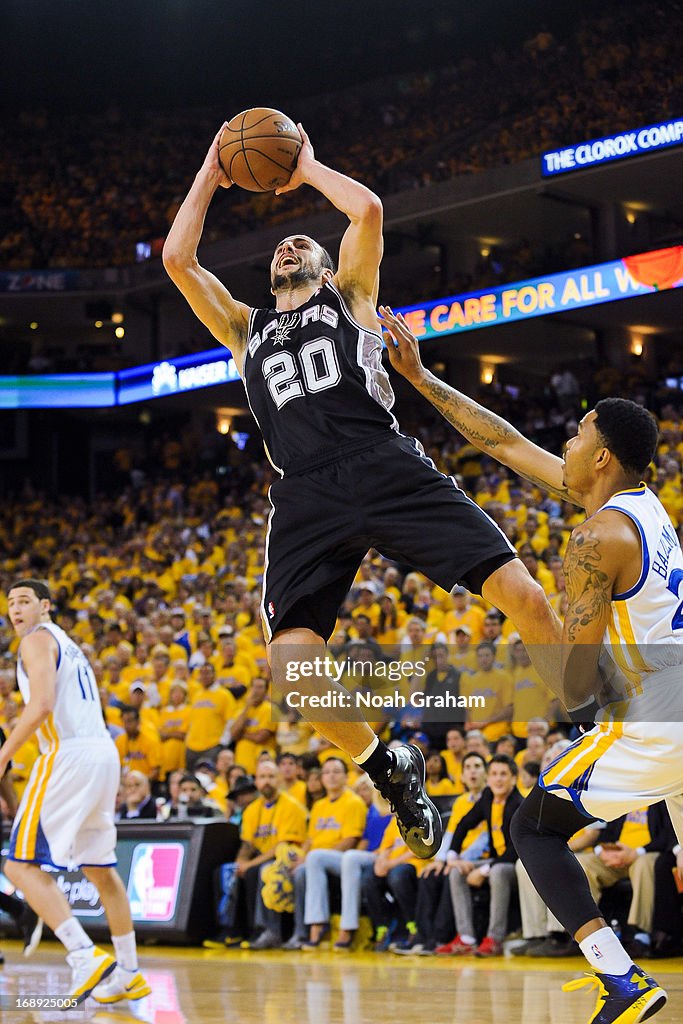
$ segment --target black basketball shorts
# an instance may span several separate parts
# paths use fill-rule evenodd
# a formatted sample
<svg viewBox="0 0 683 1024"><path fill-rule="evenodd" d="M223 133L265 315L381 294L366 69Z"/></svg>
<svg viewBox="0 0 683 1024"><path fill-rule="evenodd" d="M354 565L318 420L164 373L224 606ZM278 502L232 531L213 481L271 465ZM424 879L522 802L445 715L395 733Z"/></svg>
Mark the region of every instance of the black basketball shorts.
<svg viewBox="0 0 683 1024"><path fill-rule="evenodd" d="M516 551L493 520L448 477L439 472L414 439L393 433L387 441L304 474L282 477L270 489L271 510L267 532L262 608L265 637L269 642L280 628L309 627L327 640L332 634L339 610L355 578L360 562L371 547L386 557L411 566L448 592L458 583L479 594L482 582L498 567L516 556Z"/></svg>

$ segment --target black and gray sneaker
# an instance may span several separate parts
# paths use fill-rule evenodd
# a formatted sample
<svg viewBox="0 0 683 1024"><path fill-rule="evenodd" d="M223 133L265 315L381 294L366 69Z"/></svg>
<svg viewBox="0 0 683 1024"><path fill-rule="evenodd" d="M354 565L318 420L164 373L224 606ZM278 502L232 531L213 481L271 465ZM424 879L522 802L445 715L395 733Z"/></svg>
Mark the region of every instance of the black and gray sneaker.
<svg viewBox="0 0 683 1024"><path fill-rule="evenodd" d="M43 921L27 903L17 923L23 943L23 955L26 959L31 956L39 944L42 936L43 926Z"/></svg>
<svg viewBox="0 0 683 1024"><path fill-rule="evenodd" d="M375 783L378 790L389 803L396 816L400 834L411 851L419 858L429 859L440 849L443 833L442 821L438 810L426 794L425 785L425 763L423 755L419 748L413 745L403 745L391 751L394 761L394 767L384 780Z"/></svg>

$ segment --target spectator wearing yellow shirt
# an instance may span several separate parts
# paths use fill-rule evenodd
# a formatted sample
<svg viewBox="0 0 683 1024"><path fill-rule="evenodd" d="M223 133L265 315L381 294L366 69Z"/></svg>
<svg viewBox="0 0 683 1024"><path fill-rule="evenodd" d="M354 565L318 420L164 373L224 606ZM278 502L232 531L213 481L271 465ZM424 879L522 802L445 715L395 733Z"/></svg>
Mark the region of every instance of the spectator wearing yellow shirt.
<svg viewBox="0 0 683 1024"><path fill-rule="evenodd" d="M152 655L154 655L156 648L164 649L168 655L171 662L181 659L187 661L189 657L189 651L187 646L176 642L174 627L169 623L161 625L158 632L159 638L159 644L152 649ZM177 617L173 618L177 621Z"/></svg>
<svg viewBox="0 0 683 1024"><path fill-rule="evenodd" d="M140 720L140 714L137 708L127 707L122 710L122 723L124 731L121 735L117 736L114 742L118 751L123 771L132 770L140 771L152 782L156 781L159 777L161 766L161 748L160 741L153 735L141 729Z"/></svg>
<svg viewBox="0 0 683 1024"><path fill-rule="evenodd" d="M127 697L130 684L122 681L122 665L120 657L117 653L111 653L105 658L101 659L104 671L103 676L103 684L111 695L116 699L121 701L125 701Z"/></svg>
<svg viewBox="0 0 683 1024"><path fill-rule="evenodd" d="M32 768L40 753L36 737L32 735L16 752L12 758L12 767L9 775L18 799L22 798L27 785Z"/></svg>
<svg viewBox="0 0 683 1024"><path fill-rule="evenodd" d="M143 643L138 643L135 647L133 655L128 663L122 668L121 677L121 683L130 687L131 683L138 679L147 680L151 675L151 666L148 660L149 651L147 645Z"/></svg>
<svg viewBox="0 0 683 1024"><path fill-rule="evenodd" d="M213 781L213 786L209 794L224 811L228 817L228 795L230 788L228 777L229 772L235 763L234 752L227 747L222 747L217 754L215 762L215 775Z"/></svg>
<svg viewBox="0 0 683 1024"><path fill-rule="evenodd" d="M143 731L148 731L158 738L159 722L159 715L156 707L150 707L148 699L149 693L147 684L139 680L130 685L127 704L135 708L139 711L141 727ZM150 691L156 695L155 691Z"/></svg>
<svg viewBox="0 0 683 1024"><path fill-rule="evenodd" d="M364 580L356 587L357 597L357 603L351 613L354 619L359 615L365 615L369 620L372 626L374 634L377 628L381 609L377 599L378 595L378 586L374 580Z"/></svg>
<svg viewBox="0 0 683 1024"><path fill-rule="evenodd" d="M484 707L469 707L466 731L475 728L481 731L488 742L493 742L509 731L513 704L512 678L510 673L495 667L496 648L492 643L483 642L477 646L477 656L478 670L472 676L462 675L460 681L461 695L471 698L479 697L484 699Z"/></svg>
<svg viewBox="0 0 683 1024"><path fill-rule="evenodd" d="M546 594L552 594L554 590L554 579L552 574L538 557L536 553L529 544L523 544L519 552L522 561L532 577L535 580L542 586Z"/></svg>
<svg viewBox="0 0 683 1024"><path fill-rule="evenodd" d="M380 611L377 621L375 639L385 649L385 653L392 654L397 647L401 633L404 627L406 619L406 612L398 607L397 599L394 592L390 591L383 594L379 601Z"/></svg>
<svg viewBox="0 0 683 1024"><path fill-rule="evenodd" d="M508 643L511 659L511 667L513 688L512 733L519 740L528 738L528 721L540 718L545 719L550 716L554 696L544 684L532 664L523 642L518 634L511 634Z"/></svg>
<svg viewBox="0 0 683 1024"><path fill-rule="evenodd" d="M173 674L171 666L171 656L168 647L162 644L157 644L151 649L150 662L151 672L147 682L154 687L159 696L161 704L167 704L169 697L169 688Z"/></svg>
<svg viewBox="0 0 683 1024"><path fill-rule="evenodd" d="M473 674L477 669L476 649L471 644L472 636L470 627L466 625L459 625L449 637L450 648L449 653L449 659L451 663L461 673Z"/></svg>
<svg viewBox="0 0 683 1024"><path fill-rule="evenodd" d="M449 776L445 759L438 750L428 750L426 757L426 792L430 797L453 796L458 792L457 786Z"/></svg>
<svg viewBox="0 0 683 1024"><path fill-rule="evenodd" d="M193 697L190 707L189 725L186 740L186 765L190 771L199 759L215 760L221 746L229 737L229 725L237 715L237 705L235 699L230 692L216 684L214 666L209 662L199 668L199 682L200 688Z"/></svg>
<svg viewBox="0 0 683 1024"><path fill-rule="evenodd" d="M16 686L16 680L14 671L10 669L0 671L0 726L5 727L12 725L22 704L21 696Z"/></svg>
<svg viewBox="0 0 683 1024"><path fill-rule="evenodd" d="M234 696L238 699L249 686L255 673L253 664L243 653L237 652L233 633L230 627L223 627L219 632L219 653L211 658L211 662L214 667L218 683L234 692Z"/></svg>
<svg viewBox="0 0 683 1024"><path fill-rule="evenodd" d="M530 733L527 737L525 745L515 756L515 760L520 770L525 763L530 762L542 763L547 747L546 741L544 736L538 733Z"/></svg>
<svg viewBox="0 0 683 1024"><path fill-rule="evenodd" d="M196 640L196 646L189 658L189 667L192 672L198 669L201 665L210 660L217 655L211 635L207 633L198 633Z"/></svg>
<svg viewBox="0 0 683 1024"><path fill-rule="evenodd" d="M276 763L279 771L281 788L288 795L306 808L306 785L305 781L299 777L298 770L297 758L294 753L283 751L278 755Z"/></svg>
<svg viewBox="0 0 683 1024"><path fill-rule="evenodd" d="M242 843L236 859L236 871L244 900L246 919L239 931L250 938L256 928L262 932L250 947L256 949L267 949L279 947L282 941L282 915L265 907L261 898L263 868L274 860L279 843L304 844L307 831L305 808L281 789L281 781L277 766L273 761L264 759L256 767L255 784L259 795L243 812L240 830Z"/></svg>
<svg viewBox="0 0 683 1024"><path fill-rule="evenodd" d="M463 626L467 627L474 643L478 643L483 638L482 629L485 612L480 606L473 604L470 594L464 587L457 586L451 591L452 607L445 615L441 627L446 634L454 634L456 629Z"/></svg>
<svg viewBox="0 0 683 1024"><path fill-rule="evenodd" d="M313 727L303 719L295 709L287 709L283 719L277 723L276 744L281 754L288 753L296 757L309 751L311 738L314 733Z"/></svg>
<svg viewBox="0 0 683 1024"><path fill-rule="evenodd" d="M268 684L265 679L258 677L253 680L243 709L233 720L231 726L232 741L236 743L235 756L237 763L243 765L249 774L254 774L258 758L264 751L274 758L276 753L275 736L277 727L273 719L272 705L267 696Z"/></svg>
<svg viewBox="0 0 683 1024"><path fill-rule="evenodd" d="M295 898L295 920L294 933L284 949L299 949L306 943L313 947L319 946L327 927L329 916L328 870L338 875L341 869L341 857L344 851L357 846L365 828L367 809L363 800L347 787L347 767L340 758L330 757L322 768L322 780L327 795L313 804L310 815L307 837L300 860L294 872Z"/></svg>
<svg viewBox="0 0 683 1024"><path fill-rule="evenodd" d="M185 769L185 740L189 724L190 708L187 702L187 688L183 682L175 680L172 684L169 691L169 702L161 711L159 715L159 733L162 749L162 777L166 778L171 772Z"/></svg>
<svg viewBox="0 0 683 1024"><path fill-rule="evenodd" d="M503 617L497 609L493 608L486 613L482 627L482 642L487 642L493 644L495 649L495 667L507 670L509 666L508 658L507 643L504 637L504 630Z"/></svg>
<svg viewBox="0 0 683 1024"><path fill-rule="evenodd" d="M523 797L526 797L537 783L540 775L540 762L530 761L525 761L519 768L519 772L517 788Z"/></svg>
<svg viewBox="0 0 683 1024"><path fill-rule="evenodd" d="M465 738L464 734L461 728L454 727L447 729L446 736L446 748L440 752L446 765L448 775L453 781L457 787L458 791L462 791L462 765L464 757L466 753Z"/></svg>

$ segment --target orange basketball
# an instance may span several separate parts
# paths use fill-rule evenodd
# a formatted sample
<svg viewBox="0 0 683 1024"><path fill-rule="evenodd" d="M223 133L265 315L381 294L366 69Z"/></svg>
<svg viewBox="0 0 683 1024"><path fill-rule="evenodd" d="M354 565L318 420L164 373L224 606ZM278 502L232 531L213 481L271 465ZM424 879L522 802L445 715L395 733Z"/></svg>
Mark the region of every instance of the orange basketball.
<svg viewBox="0 0 683 1024"><path fill-rule="evenodd" d="M259 192L271 191L284 185L288 182L295 167L302 144L302 138L294 122L282 112L269 108L251 108L240 113L231 119L223 130L219 139L219 160L224 171L233 182L244 189Z"/></svg>

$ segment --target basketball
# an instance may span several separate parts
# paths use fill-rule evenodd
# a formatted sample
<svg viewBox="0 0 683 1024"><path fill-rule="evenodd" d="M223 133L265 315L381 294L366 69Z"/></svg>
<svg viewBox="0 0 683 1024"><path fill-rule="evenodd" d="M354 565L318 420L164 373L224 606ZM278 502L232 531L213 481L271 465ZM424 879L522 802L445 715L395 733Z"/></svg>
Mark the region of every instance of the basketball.
<svg viewBox="0 0 683 1024"><path fill-rule="evenodd" d="M224 171L235 184L249 191L262 192L275 190L288 182L295 167L302 144L302 138L294 122L282 112L269 108L251 108L240 113L231 119L223 130L219 140L219 160Z"/></svg>

